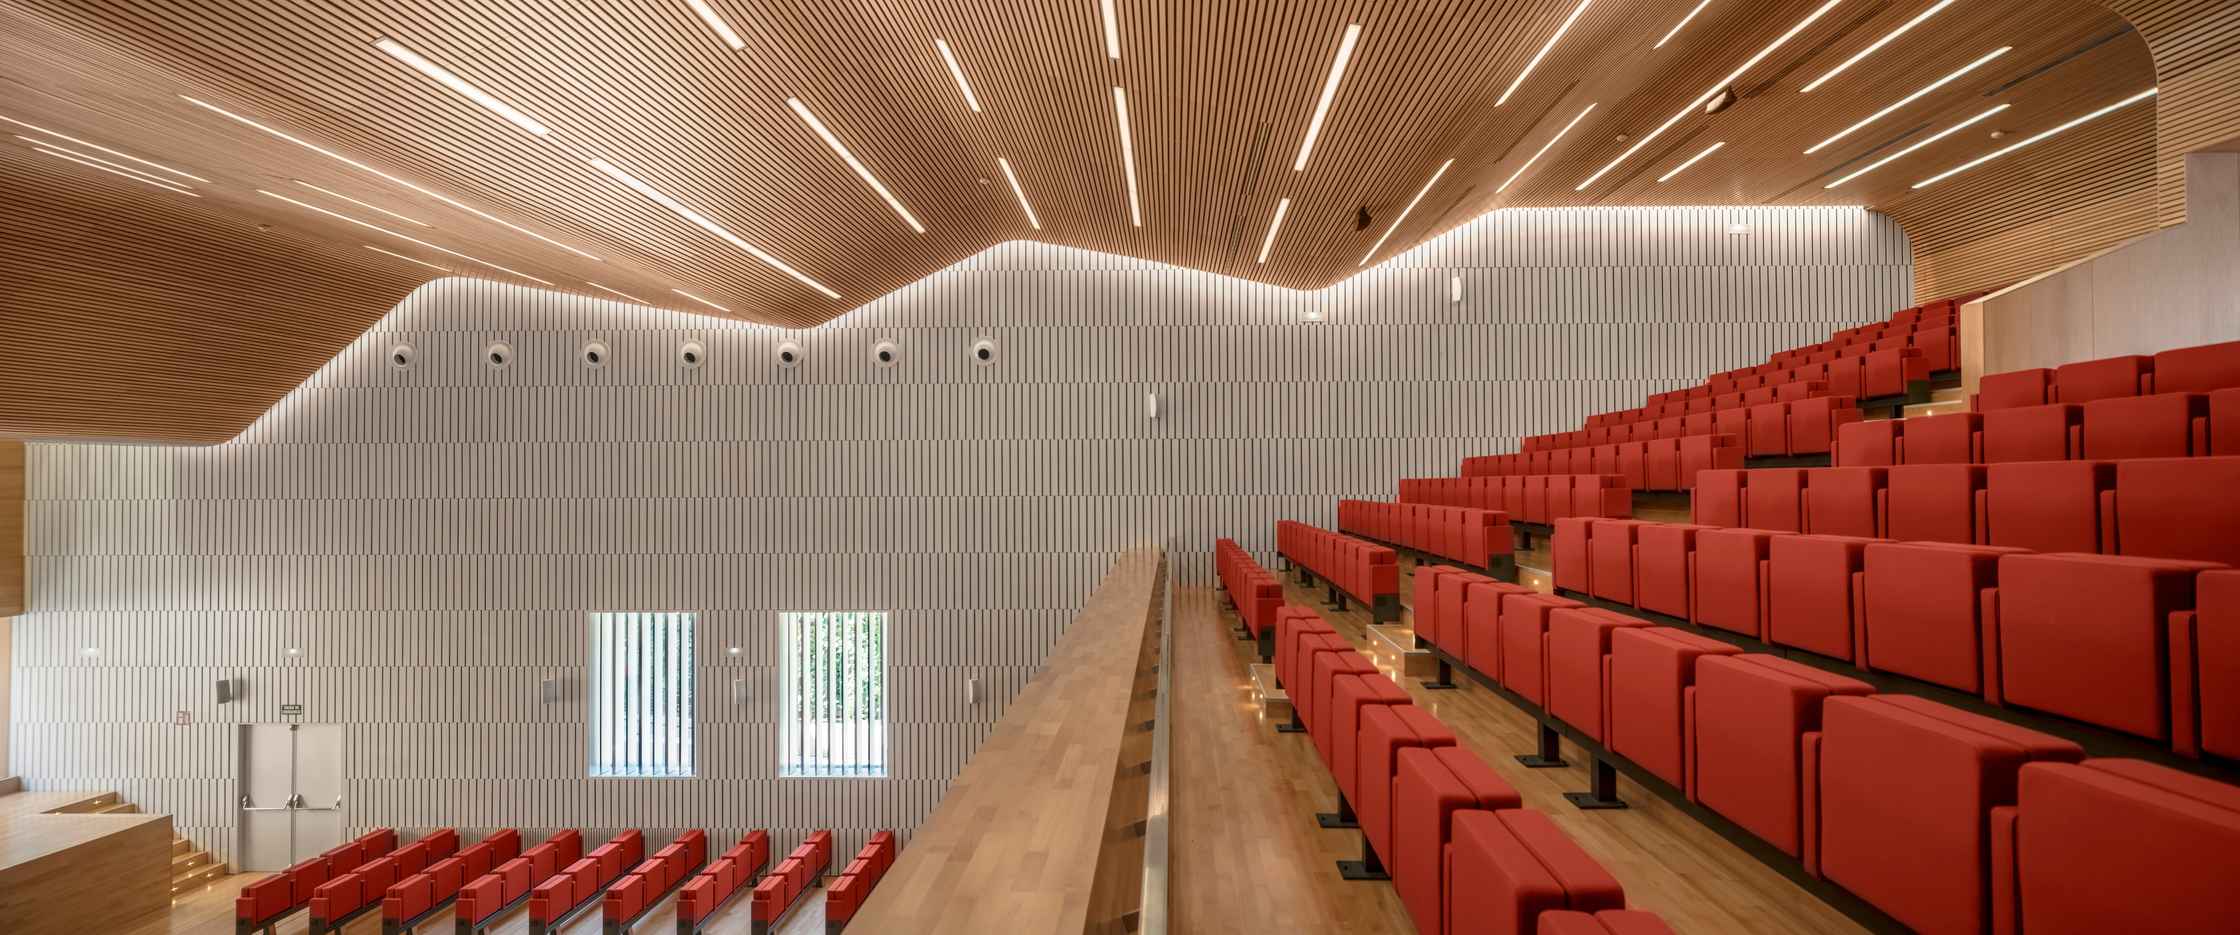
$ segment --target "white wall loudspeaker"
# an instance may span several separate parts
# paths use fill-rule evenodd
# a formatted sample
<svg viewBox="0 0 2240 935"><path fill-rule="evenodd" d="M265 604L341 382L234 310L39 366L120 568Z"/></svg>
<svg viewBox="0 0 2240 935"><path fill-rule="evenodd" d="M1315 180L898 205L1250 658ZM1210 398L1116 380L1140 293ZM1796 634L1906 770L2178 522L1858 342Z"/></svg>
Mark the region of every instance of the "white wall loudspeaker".
<svg viewBox="0 0 2240 935"><path fill-rule="evenodd" d="M874 362L881 367L893 367L901 361L901 351L898 345L889 341L883 341L876 344L873 349Z"/></svg>
<svg viewBox="0 0 2240 935"><path fill-rule="evenodd" d="M416 359L416 351L411 344L400 344L391 349L388 359L391 367L398 370L408 370Z"/></svg>
<svg viewBox="0 0 2240 935"><path fill-rule="evenodd" d="M974 342L971 349L971 358L976 365L984 366L993 365L997 355L997 348L995 342L988 338L983 338Z"/></svg>
<svg viewBox="0 0 2240 935"><path fill-rule="evenodd" d="M776 356L779 366L790 369L798 365L803 359L805 355L803 350L798 344L789 341L780 344L776 349Z"/></svg>
<svg viewBox="0 0 2240 935"><path fill-rule="evenodd" d="M705 349L699 342L686 342L678 348L677 357L679 365L686 369L697 369L705 362L707 354Z"/></svg>
<svg viewBox="0 0 2240 935"><path fill-rule="evenodd" d="M605 343L596 341L585 344L581 353L582 362L587 369L600 369L605 365L611 356L611 351Z"/></svg>
<svg viewBox="0 0 2240 935"><path fill-rule="evenodd" d="M500 341L491 343L485 350L484 357L485 362L493 369L502 369L510 365L514 360L514 351L508 343Z"/></svg>

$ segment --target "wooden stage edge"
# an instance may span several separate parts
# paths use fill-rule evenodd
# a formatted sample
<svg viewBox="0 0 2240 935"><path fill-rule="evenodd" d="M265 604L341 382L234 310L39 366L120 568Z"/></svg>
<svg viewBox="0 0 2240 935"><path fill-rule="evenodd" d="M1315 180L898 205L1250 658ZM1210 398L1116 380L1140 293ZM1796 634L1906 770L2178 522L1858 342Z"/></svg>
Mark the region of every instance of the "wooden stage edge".
<svg viewBox="0 0 2240 935"><path fill-rule="evenodd" d="M1126 931L1139 900L1156 688L1162 585L1167 572L1163 550L1148 546L1121 555L1053 649L1047 662L1016 699L850 924L862 932L961 933L1009 932L1097 933Z"/></svg>
<svg viewBox="0 0 2240 935"><path fill-rule="evenodd" d="M165 815L58 812L104 795L96 792L16 792L0 795L0 931L15 935L74 935L89 932L113 932L142 917L164 911L170 900L172 821Z"/></svg>

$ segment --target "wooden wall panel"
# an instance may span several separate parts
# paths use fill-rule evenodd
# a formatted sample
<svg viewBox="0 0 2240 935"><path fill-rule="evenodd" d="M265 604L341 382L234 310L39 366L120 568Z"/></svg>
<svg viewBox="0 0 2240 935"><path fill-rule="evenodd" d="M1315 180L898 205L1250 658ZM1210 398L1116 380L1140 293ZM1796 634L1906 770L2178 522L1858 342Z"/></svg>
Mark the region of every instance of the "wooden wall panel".
<svg viewBox="0 0 2240 935"><path fill-rule="evenodd" d="M2227 0L2095 0L2126 18L2139 32L2152 51L2161 94L2155 158L2159 223L2165 227L2186 220L2185 161L2187 154L2240 138L2240 4Z"/></svg>
<svg viewBox="0 0 2240 935"><path fill-rule="evenodd" d="M1906 238L1889 218L1852 208L1524 209L1480 219L1326 292L1306 293L1126 257L1037 243L1001 245L817 329L791 331L479 281L443 279L414 293L233 442L201 449L39 443L30 447L33 607L15 622L14 762L38 786L109 789L177 819L183 834L223 850L232 840L234 723L278 720L282 703L349 729L353 825L775 828L782 840L831 825L848 853L875 827L909 828L930 810L1120 551L1166 540L1176 575L1203 582L1215 537L1233 536L1270 562L1276 518L1329 522L1340 497L1392 498L1395 478L1453 473L1464 456L1515 449L1517 440L1874 319L1908 303ZM537 704L540 678L581 679L586 610L695 609L706 646L743 649L701 661L700 780L638 783L586 779L581 703ZM892 779L875 783L776 779L774 615L835 607L890 610L896 698ZM510 341L519 358L500 372L480 360L490 341ZM686 340L704 344L707 364L688 373L672 362ZM586 370L576 353L594 339L613 350L607 367ZM241 703L215 705L211 682L243 678ZM995 366L970 364L968 347L982 336L998 342ZM873 366L877 341L901 345L901 367ZM782 340L806 349L798 369L773 363ZM387 363L399 343L419 353L408 372ZM961 680L981 677L985 701L968 707ZM723 688L746 678L750 701L733 705ZM1162 397L1158 421L1143 418L1144 394Z"/></svg>
<svg viewBox="0 0 2240 935"><path fill-rule="evenodd" d="M0 823L0 930L15 935L67 935L121 931L126 923L164 911L171 899L172 821L161 815L38 814L13 816ZM58 841L70 841L67 847L53 849Z"/></svg>

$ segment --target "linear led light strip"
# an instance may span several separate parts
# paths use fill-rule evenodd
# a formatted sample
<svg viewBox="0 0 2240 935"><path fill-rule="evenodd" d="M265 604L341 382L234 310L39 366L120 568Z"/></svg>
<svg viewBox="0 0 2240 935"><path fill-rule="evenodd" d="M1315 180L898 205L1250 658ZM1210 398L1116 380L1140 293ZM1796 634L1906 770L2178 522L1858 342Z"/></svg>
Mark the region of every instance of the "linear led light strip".
<svg viewBox="0 0 2240 935"><path fill-rule="evenodd" d="M1711 0L1702 0L1680 20L1651 48L1659 50L1706 8Z"/></svg>
<svg viewBox="0 0 2240 935"><path fill-rule="evenodd" d="M788 104L800 118L804 120L825 143L838 155L916 232L924 233L926 229L918 220L818 118L798 98L788 98Z"/></svg>
<svg viewBox="0 0 2240 935"><path fill-rule="evenodd" d="M2012 104L2001 104L1944 130L1925 138L1838 179L1824 186L1824 190L1837 187L1977 123L2010 108Z"/></svg>
<svg viewBox="0 0 2240 935"><path fill-rule="evenodd" d="M948 69L958 86L971 110L975 113L981 112L982 108L959 63L948 43L943 39L937 38L935 42L938 50Z"/></svg>
<svg viewBox="0 0 2240 935"><path fill-rule="evenodd" d="M205 101L181 94L182 100L275 137L292 143L442 202L456 208L590 260L599 261L599 257L471 206L463 202L243 116L231 112Z"/></svg>
<svg viewBox="0 0 2240 935"><path fill-rule="evenodd" d="M382 38L375 43L376 48L528 132L540 136L548 135L550 131L545 125L466 81L457 75L390 39Z"/></svg>
<svg viewBox="0 0 2240 935"><path fill-rule="evenodd" d="M2063 132L2090 121L2156 95L2159 88L2151 88L2132 96L1972 160L1912 185L1912 189L1920 189Z"/></svg>
<svg viewBox="0 0 2240 935"><path fill-rule="evenodd" d="M2011 51L2011 47L2002 47L1983 56L1963 67L1917 90L1804 151L1806 155L1812 154L1869 125Z"/></svg>
<svg viewBox="0 0 2240 935"><path fill-rule="evenodd" d="M1131 218L1134 226L1142 227L1142 220L1126 95L1124 90L1116 85L1113 89Z"/></svg>
<svg viewBox="0 0 2240 935"><path fill-rule="evenodd" d="M743 40L705 0L686 0L688 5L708 27L716 33L729 48L735 51L743 49L745 44Z"/></svg>
<svg viewBox="0 0 2240 935"><path fill-rule="evenodd" d="M1346 29L1294 163L1294 171L1303 171L1323 126L1329 110L1357 44L1361 31L1360 24L1349 24Z"/></svg>
<svg viewBox="0 0 2240 935"><path fill-rule="evenodd" d="M682 289L672 287L671 291L680 296L723 312L730 313L731 310L725 307Z"/></svg>
<svg viewBox="0 0 2240 935"><path fill-rule="evenodd" d="M1039 219L1024 193L1011 165L1006 158L998 157L999 165L1012 191L1034 229L1041 230Z"/></svg>
<svg viewBox="0 0 2240 935"><path fill-rule="evenodd" d="M1642 137L1617 157L1576 186L1574 191L1582 191L1620 164L1633 156L1648 144L1730 85L1738 77L1759 63L1838 5L1843 0L1830 0L1818 8L1688 105L1678 111L1652 132Z"/></svg>
<svg viewBox="0 0 2240 935"><path fill-rule="evenodd" d="M1269 256L1272 245L1290 207L1291 199L1287 197L1280 201L1259 251L1257 262L1264 264Z"/></svg>
<svg viewBox="0 0 2240 935"><path fill-rule="evenodd" d="M593 281L586 281L586 284L592 287L633 302L644 305L653 304L635 296Z"/></svg>
<svg viewBox="0 0 2240 935"><path fill-rule="evenodd" d="M1502 192L1520 177L1547 152L1582 120L1598 106L1598 102L1591 103L1552 137L1521 166L1496 189L1496 194Z"/></svg>
<svg viewBox="0 0 2240 935"><path fill-rule="evenodd" d="M421 227L433 227L427 223L337 192L299 179L293 179L294 183L300 186Z"/></svg>
<svg viewBox="0 0 2240 935"><path fill-rule="evenodd" d="M1375 255L1454 162L1454 158L1449 158L1443 163L1403 209L1393 222L1356 266L1363 266Z"/></svg>
<svg viewBox="0 0 2240 935"><path fill-rule="evenodd" d="M1955 0L1940 0L1929 8L1861 50L1832 69L1801 88L1799 93L1810 93L1822 84L1835 77L1952 4Z"/></svg>
<svg viewBox="0 0 2240 935"><path fill-rule="evenodd" d="M135 170L130 170L113 163L82 155L74 155L67 151L54 148L46 144L33 142L35 151L43 154L90 167L191 197L201 197L197 193L184 187Z"/></svg>
<svg viewBox="0 0 2240 935"><path fill-rule="evenodd" d="M428 262L417 258L369 244L363 245L366 249L408 262L440 271L451 272L449 268Z"/></svg>
<svg viewBox="0 0 2240 935"><path fill-rule="evenodd" d="M33 124L1 115L0 120L85 147L160 170L189 180L210 184L210 180L149 160L138 157L70 136Z"/></svg>
<svg viewBox="0 0 2240 935"><path fill-rule="evenodd" d="M1100 0L1100 11L1108 59L1116 60L1120 59L1120 47L1115 4L1116 0Z"/></svg>
<svg viewBox="0 0 2240 935"><path fill-rule="evenodd" d="M1726 141L1718 141L1683 162L1657 179L1660 184L1666 182L1724 146Z"/></svg>
<svg viewBox="0 0 2240 935"><path fill-rule="evenodd" d="M841 296L835 291L742 239L695 211L603 159L592 158L590 164L608 176L749 254L768 265L807 285L830 298L837 299Z"/></svg>
<svg viewBox="0 0 2240 935"><path fill-rule="evenodd" d="M554 285L550 281L422 240L337 212L264 189L258 189L257 193L415 244L545 285Z"/></svg>
<svg viewBox="0 0 2240 935"><path fill-rule="evenodd" d="M1581 16L1592 0L1582 0L1540 49L1497 100L1496 107L1502 106L1510 98L1537 66Z"/></svg>

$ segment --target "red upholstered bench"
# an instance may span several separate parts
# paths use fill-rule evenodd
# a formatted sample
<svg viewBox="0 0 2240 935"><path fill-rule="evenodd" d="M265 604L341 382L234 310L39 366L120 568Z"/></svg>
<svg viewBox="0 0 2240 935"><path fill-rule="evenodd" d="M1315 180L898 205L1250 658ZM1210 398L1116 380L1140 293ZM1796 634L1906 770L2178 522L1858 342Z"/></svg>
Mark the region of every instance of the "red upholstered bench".
<svg viewBox="0 0 2240 935"><path fill-rule="evenodd" d="M1686 794L1793 857L1802 855L1805 785L1800 750L1809 748L1821 726L1821 703L1830 696L1872 694L1870 685L1777 657L1758 654L1699 658L1687 705L1694 740L1688 752L1693 763Z"/></svg>
<svg viewBox="0 0 2240 935"><path fill-rule="evenodd" d="M2069 935L2112 932L2227 932L2240 914L2240 788L2136 760L2092 759L2079 763L2032 763L2019 770L2017 804L1992 810L1994 932Z"/></svg>
<svg viewBox="0 0 2240 935"><path fill-rule="evenodd" d="M2012 554L2000 558L1993 630L1985 642L1993 665L1986 674L1985 696L1991 701L2040 710L2159 741L2171 740L2171 684L2168 628L2173 613L2193 608L2197 574L2224 567L2200 562L2086 554Z"/></svg>
<svg viewBox="0 0 2240 935"><path fill-rule="evenodd" d="M1924 932L1976 933L1988 929L1992 846L1988 831L1991 809L2014 804L2016 772L2030 761L2081 761L2084 751L2075 743L1911 696L1828 697L1823 704L1821 733L1802 750L1807 800L1803 857L1808 868L1841 885L1913 929Z"/></svg>
<svg viewBox="0 0 2240 935"><path fill-rule="evenodd" d="M1687 788L1690 780L1687 698L1694 684L1700 658L1742 653L1737 646L1670 627L1617 628L1610 633L1608 725L1607 747L1676 787Z"/></svg>
<svg viewBox="0 0 2240 935"><path fill-rule="evenodd" d="M1537 931L1537 920L1544 911L1567 909L1590 911L1623 909L1625 896L1615 878L1575 845L1543 814L1528 809L1464 810L1453 816L1453 839L1447 848L1446 913L1448 931L1529 935Z"/></svg>
<svg viewBox="0 0 2240 935"><path fill-rule="evenodd" d="M1403 748L1396 753L1394 783L1393 848L1386 861L1396 891L1421 932L1444 932L1445 850L1452 837L1452 816L1464 809L1493 810L1522 808L1521 798L1516 790L1476 756L1457 746Z"/></svg>

